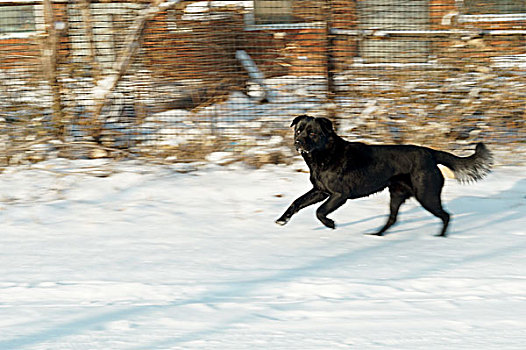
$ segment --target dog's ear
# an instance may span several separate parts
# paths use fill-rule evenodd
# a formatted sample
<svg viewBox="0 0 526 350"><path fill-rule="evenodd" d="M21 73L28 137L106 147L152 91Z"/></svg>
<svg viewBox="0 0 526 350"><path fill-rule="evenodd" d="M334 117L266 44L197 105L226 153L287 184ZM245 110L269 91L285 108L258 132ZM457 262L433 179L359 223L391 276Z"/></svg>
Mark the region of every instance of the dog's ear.
<svg viewBox="0 0 526 350"><path fill-rule="evenodd" d="M302 120L306 118L308 118L308 116L306 115L300 115L295 118L294 119L291 124L290 127L292 127L299 123Z"/></svg>
<svg viewBox="0 0 526 350"><path fill-rule="evenodd" d="M334 133L333 125L331 121L331 120L328 119L323 117L318 117L320 118L316 118L316 119L324 131L330 134L330 133Z"/></svg>

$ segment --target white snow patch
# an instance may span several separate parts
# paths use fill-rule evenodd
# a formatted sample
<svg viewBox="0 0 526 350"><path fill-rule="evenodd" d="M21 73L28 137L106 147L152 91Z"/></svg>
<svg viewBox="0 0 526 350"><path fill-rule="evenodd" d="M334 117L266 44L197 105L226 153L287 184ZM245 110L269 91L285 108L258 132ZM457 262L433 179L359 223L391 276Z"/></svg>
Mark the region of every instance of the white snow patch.
<svg viewBox="0 0 526 350"><path fill-rule="evenodd" d="M315 219L315 206L302 210L283 228L273 222L295 198L309 189L309 175L295 170L306 168L301 162L290 166L264 166L259 171L236 164L226 167L210 164L183 175L176 167L126 162L53 160L30 167L7 168L0 176L0 219L3 227L0 237L0 349L8 349L278 349L521 349L526 341L526 241L526 167L499 168L481 182L464 186L447 180L443 195L445 206L454 215L448 239L434 237L441 224L412 200L403 205L398 224L384 238L363 235L382 226L388 211L388 193L350 201L332 215L338 225L336 230L327 230ZM86 174L98 166L111 176L101 177ZM229 154L214 153L209 157L218 162Z"/></svg>

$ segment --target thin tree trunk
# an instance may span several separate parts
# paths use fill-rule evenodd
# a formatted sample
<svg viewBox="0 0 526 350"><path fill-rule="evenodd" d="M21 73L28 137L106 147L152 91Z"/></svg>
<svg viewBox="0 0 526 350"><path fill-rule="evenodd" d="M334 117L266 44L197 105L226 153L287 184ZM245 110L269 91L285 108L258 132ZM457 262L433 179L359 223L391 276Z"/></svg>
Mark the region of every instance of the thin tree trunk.
<svg viewBox="0 0 526 350"><path fill-rule="evenodd" d="M88 41L89 46L88 55L88 62L91 67L93 79L96 81L99 79L101 71L98 63L96 59L97 54L96 49L93 31L93 22L91 14L90 6L91 0L79 0L79 5L83 24L85 33Z"/></svg>
<svg viewBox="0 0 526 350"><path fill-rule="evenodd" d="M43 0L43 9L45 28L45 36L41 42L43 70L51 90L53 99L53 117L52 121L56 135L59 137L63 136L64 127L65 123L62 103L61 90L58 79L57 64L57 59L59 47L59 40L57 31L55 27L55 20L53 6L51 0Z"/></svg>

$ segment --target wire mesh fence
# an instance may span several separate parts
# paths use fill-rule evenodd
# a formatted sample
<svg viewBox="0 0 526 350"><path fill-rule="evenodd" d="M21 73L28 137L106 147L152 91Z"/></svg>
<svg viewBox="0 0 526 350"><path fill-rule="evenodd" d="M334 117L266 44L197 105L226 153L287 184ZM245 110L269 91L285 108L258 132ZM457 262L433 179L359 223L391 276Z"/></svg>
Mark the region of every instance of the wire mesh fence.
<svg viewBox="0 0 526 350"><path fill-rule="evenodd" d="M38 161L52 157L144 157L167 162L182 162L221 158L225 162L242 159L250 163L288 162L294 154L288 125L294 116L305 113L332 118L344 138L377 143L413 143L453 150L465 149L467 144L482 141L507 152L514 161L526 161L523 151L526 145L526 0L489 0L248 0L244 1L82 0L0 0L0 162L4 165Z"/></svg>

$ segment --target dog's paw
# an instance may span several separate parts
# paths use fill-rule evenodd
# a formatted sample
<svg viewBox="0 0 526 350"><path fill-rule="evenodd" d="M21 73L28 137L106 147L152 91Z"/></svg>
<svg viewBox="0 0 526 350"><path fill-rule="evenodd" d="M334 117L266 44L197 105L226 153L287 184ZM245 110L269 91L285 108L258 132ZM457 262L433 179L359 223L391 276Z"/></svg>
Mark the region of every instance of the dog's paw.
<svg viewBox="0 0 526 350"><path fill-rule="evenodd" d="M384 236L384 233L380 232L368 232L364 234L367 235L374 236L378 236L380 237Z"/></svg>
<svg viewBox="0 0 526 350"><path fill-rule="evenodd" d="M289 219L285 218L280 218L276 220L275 223L281 226L283 226L288 223Z"/></svg>
<svg viewBox="0 0 526 350"><path fill-rule="evenodd" d="M327 218L321 222L327 227L331 229L335 229L336 227L335 222L332 220Z"/></svg>

